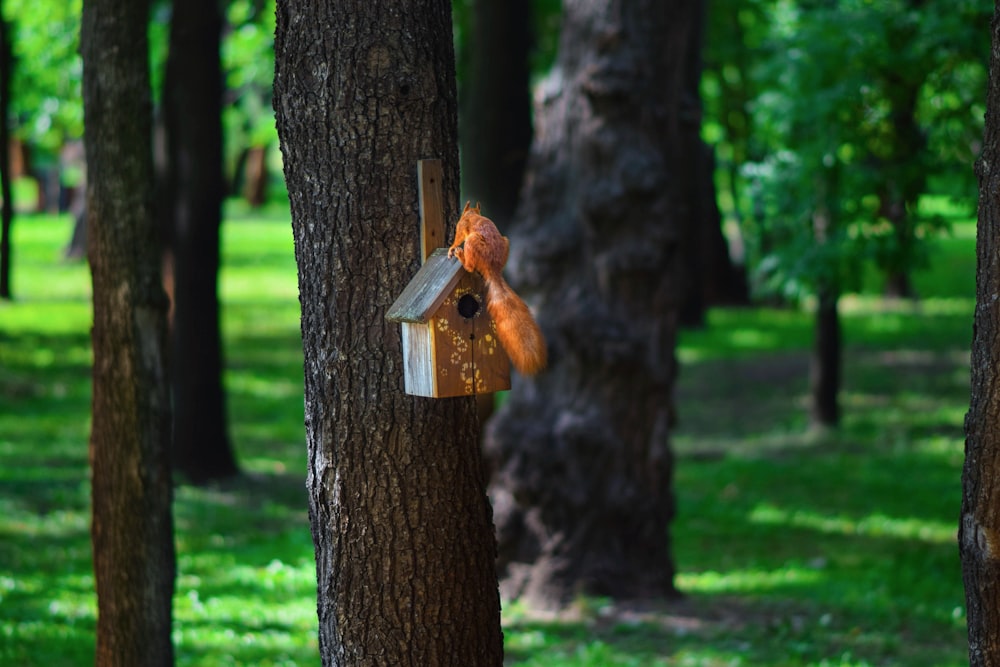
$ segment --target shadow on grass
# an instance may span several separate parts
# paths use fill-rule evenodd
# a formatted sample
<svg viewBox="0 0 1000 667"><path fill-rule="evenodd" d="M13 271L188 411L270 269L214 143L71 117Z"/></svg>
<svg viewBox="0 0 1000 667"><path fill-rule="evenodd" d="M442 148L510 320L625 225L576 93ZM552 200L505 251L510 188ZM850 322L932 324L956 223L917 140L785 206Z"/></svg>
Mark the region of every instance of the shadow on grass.
<svg viewBox="0 0 1000 667"><path fill-rule="evenodd" d="M872 335L845 350L843 422L837 432L810 432L807 422L807 349L748 354L722 350L721 357L694 356L683 368L677 390L680 425L673 439L678 453L675 488L680 512L671 531L679 570L678 586L705 604L740 609L741 623L716 626L721 634L695 633L702 644L737 647L730 659L684 653L689 637L667 645L662 655L620 664L957 665L967 664L964 604L956 540L962 458L962 421L968 398L968 357L964 316L906 317L890 327L907 331ZM880 331L877 315L850 322L853 331Z"/></svg>
<svg viewBox="0 0 1000 667"><path fill-rule="evenodd" d="M209 488L180 487L176 490L175 511L178 575L174 609L178 665L251 664L308 664L316 662L315 579L311 540L305 509L305 489L303 476L250 474ZM0 649L0 664L37 665L83 665L93 661L96 608L89 536L89 512L86 483L79 478L61 482L30 481L4 482L0 488L0 627L4 627Z"/></svg>
<svg viewBox="0 0 1000 667"><path fill-rule="evenodd" d="M966 664L964 618L959 566L952 522L955 483L950 468L933 455L913 455L901 461L885 455L860 463L857 455L828 451L826 446L745 460L731 457L724 462L682 458L678 463L677 493L680 512L673 529L679 588L688 596L679 603L634 605L584 600L564 618L539 617L514 609L505 613L509 664L515 665L892 665L919 667ZM921 492L899 494L901 473L910 474ZM861 470L852 478L843 475L853 468Z"/></svg>
<svg viewBox="0 0 1000 667"><path fill-rule="evenodd" d="M606 604L575 618L551 619L521 618L506 624L506 664L530 667L545 665L575 666L653 666L696 665L709 667L735 665L884 665L917 666L962 665L964 656L955 652L953 633L944 636L922 635L908 629L892 628L892 632L837 605L818 606L803 602L808 592L790 584L774 590L774 599L739 596L697 594L688 596L684 601L667 605Z"/></svg>

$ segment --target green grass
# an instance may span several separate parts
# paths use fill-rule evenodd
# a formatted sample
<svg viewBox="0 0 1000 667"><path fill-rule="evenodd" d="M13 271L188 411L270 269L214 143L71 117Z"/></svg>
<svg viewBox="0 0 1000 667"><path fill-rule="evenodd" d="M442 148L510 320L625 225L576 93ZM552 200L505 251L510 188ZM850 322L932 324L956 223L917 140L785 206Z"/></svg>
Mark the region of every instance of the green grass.
<svg viewBox="0 0 1000 667"><path fill-rule="evenodd" d="M974 226L960 220L938 245L934 268L916 278L923 301L893 304L866 294L845 298L844 426L835 433L811 432L806 420L807 358L813 327L808 312L759 308L711 312L706 330L683 332L678 353L683 366L677 390L680 423L674 435L678 515L671 529L682 602L640 605L585 598L560 617L543 617L515 603L504 605L507 663L524 667L789 665L887 665L935 667L966 664L963 596L955 541L974 290ZM179 665L318 665L312 548L306 512L301 358L296 277L287 210L256 213L236 208L223 230L225 266L221 279L230 422L244 478L208 488L179 487L175 507L179 570L174 633ZM63 262L60 252L71 232L68 217L23 217L15 220L15 302L0 304L0 664L59 666L92 663L96 607L90 558L87 459L89 424L89 275L84 264Z"/></svg>
<svg viewBox="0 0 1000 667"><path fill-rule="evenodd" d="M317 655L314 566L306 511L301 349L299 339L297 283L287 211L251 216L245 213L224 228L225 264L221 279L227 358L226 378L231 430L246 477L211 489L179 487L175 507L179 571L175 611L175 637L180 665L252 664L257 665L315 664ZM71 234L67 217L24 216L15 220L15 302L0 305L0 665L79 665L93 662L96 605L90 559L88 486L90 275L84 263L62 261L61 250Z"/></svg>

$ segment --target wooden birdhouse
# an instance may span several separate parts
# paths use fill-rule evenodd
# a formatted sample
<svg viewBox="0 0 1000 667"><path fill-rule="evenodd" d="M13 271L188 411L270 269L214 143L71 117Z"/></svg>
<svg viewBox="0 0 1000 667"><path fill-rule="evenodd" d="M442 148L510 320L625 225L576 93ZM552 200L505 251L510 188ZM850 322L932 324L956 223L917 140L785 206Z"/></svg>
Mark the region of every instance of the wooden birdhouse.
<svg viewBox="0 0 1000 667"><path fill-rule="evenodd" d="M438 398L490 393L510 388L510 369L508 359L496 336L496 328L485 307L485 287L479 275L468 273L457 259L447 257L447 248L438 248L426 261L389 310L386 319L401 323L405 390L408 394Z"/></svg>
<svg viewBox="0 0 1000 667"><path fill-rule="evenodd" d="M412 395L440 398L491 393L510 388L510 363L496 335L496 327L485 306L485 286L480 276L466 271L459 260L447 257L447 247L438 247L444 240L444 222L440 207L440 161L423 159L419 166L422 234L425 262L388 310L386 320L401 323L405 392Z"/></svg>

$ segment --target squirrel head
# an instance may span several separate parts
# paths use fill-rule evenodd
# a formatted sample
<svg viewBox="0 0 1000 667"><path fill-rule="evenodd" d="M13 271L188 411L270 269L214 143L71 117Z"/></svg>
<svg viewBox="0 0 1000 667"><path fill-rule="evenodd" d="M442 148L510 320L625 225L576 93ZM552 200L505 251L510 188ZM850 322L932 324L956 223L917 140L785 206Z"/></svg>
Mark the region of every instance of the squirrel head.
<svg viewBox="0 0 1000 667"><path fill-rule="evenodd" d="M471 206L471 200L467 201L463 210L463 216L471 210L474 213L478 215L481 214L481 202L477 202L476 206L474 207Z"/></svg>

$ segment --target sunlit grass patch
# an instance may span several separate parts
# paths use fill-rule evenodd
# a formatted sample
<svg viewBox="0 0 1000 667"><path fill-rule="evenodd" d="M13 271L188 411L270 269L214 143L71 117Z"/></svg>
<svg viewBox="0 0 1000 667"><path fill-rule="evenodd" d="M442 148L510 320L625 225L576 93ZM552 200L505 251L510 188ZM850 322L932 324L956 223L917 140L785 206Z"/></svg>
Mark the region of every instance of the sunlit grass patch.
<svg viewBox="0 0 1000 667"><path fill-rule="evenodd" d="M705 360L797 349L808 349L812 339L812 319L807 311L793 308L772 308L755 307L732 309L713 309L707 313L707 326L701 329L680 331L677 355L682 364L696 363Z"/></svg>
<svg viewBox="0 0 1000 667"><path fill-rule="evenodd" d="M681 589L690 593L717 594L755 594L771 591L777 588L783 589L814 584L823 578L823 573L815 569L789 567L776 570L763 570L759 569L745 570L728 570L724 572L709 571L694 573L682 572L677 576L676 583Z"/></svg>
<svg viewBox="0 0 1000 667"><path fill-rule="evenodd" d="M784 509L764 503L753 508L748 517L749 522L770 525L785 525L791 527L804 528L831 534L897 538L902 540L924 542L935 544L956 544L956 532L953 522L932 521L915 517L893 517L877 511L862 517L854 517L842 515L824 515L818 512L799 509Z"/></svg>

